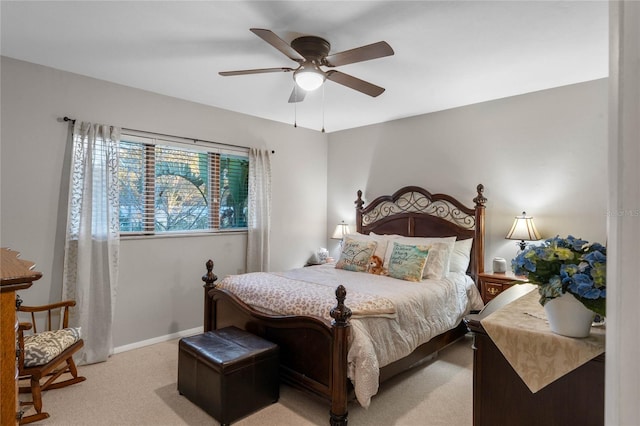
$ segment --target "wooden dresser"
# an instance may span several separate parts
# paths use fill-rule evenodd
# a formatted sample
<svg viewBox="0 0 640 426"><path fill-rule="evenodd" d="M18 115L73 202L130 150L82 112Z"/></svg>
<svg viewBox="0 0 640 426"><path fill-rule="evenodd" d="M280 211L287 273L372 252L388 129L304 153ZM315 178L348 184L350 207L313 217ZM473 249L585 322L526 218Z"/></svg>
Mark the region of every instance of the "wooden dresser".
<svg viewBox="0 0 640 426"><path fill-rule="evenodd" d="M469 315L464 319L468 327L474 334L473 391L473 426L513 425L524 426L563 426L568 425L599 426L604 424L604 388L605 354L600 355L534 393L532 393L489 336L480 322L485 317L529 291L524 285L514 287L502 293L491 302L478 314Z"/></svg>
<svg viewBox="0 0 640 426"><path fill-rule="evenodd" d="M19 259L19 253L6 248L0 248L0 255L0 375L0 399L1 403L0 410L0 425L18 425L18 415L19 411L17 388L16 343L17 324L16 307L16 291L29 288L33 282L41 278L42 274L31 269L36 265L29 261Z"/></svg>

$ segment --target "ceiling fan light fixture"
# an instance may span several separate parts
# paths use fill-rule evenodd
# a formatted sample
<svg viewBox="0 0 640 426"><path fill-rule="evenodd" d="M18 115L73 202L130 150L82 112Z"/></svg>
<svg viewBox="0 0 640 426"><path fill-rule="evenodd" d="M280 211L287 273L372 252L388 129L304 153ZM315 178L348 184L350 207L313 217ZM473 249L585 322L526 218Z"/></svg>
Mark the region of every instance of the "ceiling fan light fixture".
<svg viewBox="0 0 640 426"><path fill-rule="evenodd" d="M296 83L300 88L306 91L313 91L319 88L323 84L325 80L325 76L323 72L319 69L317 65L312 63L310 64L303 64L299 69L294 72L293 76Z"/></svg>
<svg viewBox="0 0 640 426"><path fill-rule="evenodd" d="M301 36L293 39L290 43L284 40L268 29L253 28L249 30L297 64L297 68L284 67L251 69L219 72L221 76L233 76L253 74L292 72L294 81L294 87L289 99L289 103L301 102L307 92L317 90L328 80L372 97L376 97L382 94L386 89L334 69L323 71L320 67L334 68L340 66L367 61L378 58L394 55L394 51L386 42L382 41L336 53L330 54L331 44L325 39L314 35Z"/></svg>

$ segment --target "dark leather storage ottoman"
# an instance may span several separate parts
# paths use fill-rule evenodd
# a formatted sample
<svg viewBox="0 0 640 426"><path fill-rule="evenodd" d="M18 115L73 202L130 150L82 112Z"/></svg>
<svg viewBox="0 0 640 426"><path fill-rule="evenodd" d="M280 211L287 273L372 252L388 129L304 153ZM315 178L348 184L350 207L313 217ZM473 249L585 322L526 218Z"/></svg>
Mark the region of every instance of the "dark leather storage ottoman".
<svg viewBox="0 0 640 426"><path fill-rule="evenodd" d="M234 327L228 327L190 337L182 338L179 342L178 375L178 391L219 421L222 425L226 425L277 401L279 397L278 356L278 346L259 337Z"/></svg>

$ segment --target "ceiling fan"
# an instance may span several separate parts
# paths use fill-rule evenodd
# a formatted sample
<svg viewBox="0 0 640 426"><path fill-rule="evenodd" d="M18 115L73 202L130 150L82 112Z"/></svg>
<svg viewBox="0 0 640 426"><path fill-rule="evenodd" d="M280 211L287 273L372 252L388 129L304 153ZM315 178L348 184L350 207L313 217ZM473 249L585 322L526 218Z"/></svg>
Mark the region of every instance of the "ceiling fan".
<svg viewBox="0 0 640 426"><path fill-rule="evenodd" d="M293 72L293 77L296 85L289 99L289 103L302 101L307 91L312 91L318 88L327 80L340 84L373 97L380 96L386 89L336 70L322 71L321 66L332 68L338 66L360 62L393 55L394 51L387 43L383 41L337 53L330 54L330 43L321 37L313 36L304 36L294 39L290 45L270 30L253 28L249 30L258 36L288 57L299 64L297 68L282 67L218 72L222 76L230 76L265 73L282 72Z"/></svg>

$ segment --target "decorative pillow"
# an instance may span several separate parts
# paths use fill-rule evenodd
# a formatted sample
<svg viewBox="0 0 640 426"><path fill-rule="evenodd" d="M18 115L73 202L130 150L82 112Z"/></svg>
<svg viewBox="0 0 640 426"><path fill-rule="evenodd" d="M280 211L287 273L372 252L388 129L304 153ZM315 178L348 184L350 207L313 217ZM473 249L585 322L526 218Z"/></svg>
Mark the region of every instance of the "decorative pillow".
<svg viewBox="0 0 640 426"><path fill-rule="evenodd" d="M444 262L445 266L442 275L444 276L449 269L450 256L453 249L454 244L456 240L456 236L448 237L408 237L398 236L391 241L402 244L409 245L418 245L429 246L435 243L443 243L448 244L447 246L448 252L444 254ZM387 267L392 246L390 241L389 248L387 251L386 258L383 264ZM426 268L429 272L434 271L435 267L428 267ZM434 247L434 250L440 250L445 246ZM438 261L439 255L432 261L434 262ZM438 279L442 278L441 275Z"/></svg>
<svg viewBox="0 0 640 426"><path fill-rule="evenodd" d="M345 241L350 239L358 241L363 241L367 242L372 241L376 242L377 244L374 254L384 261L385 255L387 250L388 238L385 236L373 234L366 234L354 233L352 234L345 235Z"/></svg>
<svg viewBox="0 0 640 426"><path fill-rule="evenodd" d="M389 262L387 267L389 276L408 281L417 282L421 281L424 269L427 262L429 251L427 246L400 244L393 241L393 247Z"/></svg>
<svg viewBox="0 0 640 426"><path fill-rule="evenodd" d="M38 333L24 337L24 363L25 367L33 367L46 364L57 356L81 338L80 326L76 328L66 328L58 330L48 331Z"/></svg>
<svg viewBox="0 0 640 426"><path fill-rule="evenodd" d="M471 239L459 240L454 243L454 248L451 256L449 268L449 272L453 272L466 273L470 262L470 254L473 242L473 239L469 238Z"/></svg>
<svg viewBox="0 0 640 426"><path fill-rule="evenodd" d="M366 272L371 257L374 253L378 243L374 241L359 241L352 239L346 239L343 243L342 251L339 259L335 267L341 269L358 272Z"/></svg>

